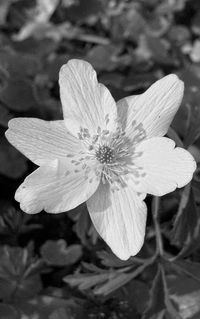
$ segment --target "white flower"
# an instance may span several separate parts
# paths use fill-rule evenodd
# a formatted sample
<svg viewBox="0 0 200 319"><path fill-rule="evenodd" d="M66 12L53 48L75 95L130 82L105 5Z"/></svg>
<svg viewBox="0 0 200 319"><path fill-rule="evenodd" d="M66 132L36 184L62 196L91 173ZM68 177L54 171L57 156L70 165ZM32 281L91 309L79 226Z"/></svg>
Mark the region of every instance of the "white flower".
<svg viewBox="0 0 200 319"><path fill-rule="evenodd" d="M39 213L42 209L50 213L59 213L72 209L86 200L90 216L98 232L118 257L125 260L138 253L143 244L145 232L146 216L146 206L144 200L146 193L161 196L187 184L191 180L196 164L189 152L179 147L175 148L175 143L170 138L161 137L166 134L170 124L181 102L184 88L183 82L175 75L171 74L156 82L143 94L125 98L116 103L107 88L98 82L94 70L90 64L81 60L71 60L61 68L59 81L64 120L47 122L43 120L31 118L17 118L10 121L6 135L9 141L32 161L39 166L32 174L28 176L16 192L15 199L20 202L21 209L29 214Z"/></svg>

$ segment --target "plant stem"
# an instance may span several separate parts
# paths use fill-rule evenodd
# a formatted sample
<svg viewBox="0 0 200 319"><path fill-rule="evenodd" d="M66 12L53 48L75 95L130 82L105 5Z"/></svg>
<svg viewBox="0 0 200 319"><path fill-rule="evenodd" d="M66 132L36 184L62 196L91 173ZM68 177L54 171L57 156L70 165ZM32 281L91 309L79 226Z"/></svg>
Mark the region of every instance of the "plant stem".
<svg viewBox="0 0 200 319"><path fill-rule="evenodd" d="M162 237L160 229L159 220L158 215L160 202L160 198L155 196L153 199L152 206L153 221L154 223L156 238L156 247L157 251L156 252L158 255L163 256L164 254L163 246Z"/></svg>
<svg viewBox="0 0 200 319"><path fill-rule="evenodd" d="M173 140L175 141L176 145L176 146L181 147L185 148L184 147L184 144L183 143L174 129L170 127L167 133L167 136Z"/></svg>

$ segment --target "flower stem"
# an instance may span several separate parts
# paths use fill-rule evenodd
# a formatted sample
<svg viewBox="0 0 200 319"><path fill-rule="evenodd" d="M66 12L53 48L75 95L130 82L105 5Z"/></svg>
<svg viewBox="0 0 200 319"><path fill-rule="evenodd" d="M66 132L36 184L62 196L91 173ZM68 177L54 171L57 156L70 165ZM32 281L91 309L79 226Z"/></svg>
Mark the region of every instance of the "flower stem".
<svg viewBox="0 0 200 319"><path fill-rule="evenodd" d="M176 146L181 147L185 148L184 147L183 143L174 129L170 127L167 133L167 136L173 140L175 141L176 145Z"/></svg>
<svg viewBox="0 0 200 319"><path fill-rule="evenodd" d="M155 196L153 199L152 204L152 208L153 220L155 229L156 239L156 253L161 256L165 255L164 254L162 238L159 222L158 213L159 212L160 198Z"/></svg>

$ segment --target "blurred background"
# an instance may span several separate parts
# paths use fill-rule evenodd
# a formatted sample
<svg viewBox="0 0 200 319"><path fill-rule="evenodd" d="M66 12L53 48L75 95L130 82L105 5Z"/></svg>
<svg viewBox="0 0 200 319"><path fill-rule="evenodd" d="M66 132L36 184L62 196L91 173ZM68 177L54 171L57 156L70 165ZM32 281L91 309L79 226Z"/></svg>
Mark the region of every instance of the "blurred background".
<svg viewBox="0 0 200 319"><path fill-rule="evenodd" d="M191 185L162 197L159 208L159 222L152 218L152 212L155 208L155 200L148 196L146 200L149 211L145 244L139 255L124 262L115 257L93 228L85 204L69 212L56 215L51 215L44 212L34 216L23 213L14 199L14 192L28 174L37 168L8 143L4 135L9 119L20 116L41 118L47 120L62 119L62 111L59 97L58 76L60 67L71 58L79 58L89 61L97 71L99 80L107 86L116 100L129 95L142 93L156 80L169 73L176 73L185 82L185 95L181 106L173 122L169 135L178 145L189 149L197 161L200 162L200 0L136 0L130 1L113 0L0 0L0 257L0 319L119 319L124 318L161 319L200 319L200 176L198 167ZM165 253L164 257L155 254L158 243L155 235L155 226L159 228Z"/></svg>

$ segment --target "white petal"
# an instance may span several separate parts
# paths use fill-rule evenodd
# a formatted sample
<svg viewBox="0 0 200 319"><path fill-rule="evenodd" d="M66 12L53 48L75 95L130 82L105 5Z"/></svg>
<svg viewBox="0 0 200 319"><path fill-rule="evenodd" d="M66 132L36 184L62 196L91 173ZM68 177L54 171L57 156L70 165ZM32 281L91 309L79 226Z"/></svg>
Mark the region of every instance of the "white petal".
<svg viewBox="0 0 200 319"><path fill-rule="evenodd" d="M135 186L132 185L136 191L140 192L149 193L157 196L161 196L173 191L178 187L179 188L184 186L191 181L194 172L196 168L196 162L190 153L185 149L178 147L175 148L175 142L169 138L161 137L155 137L141 142L141 143L136 146L135 151L137 155L133 161L136 169L139 174L139 177L132 176Z"/></svg>
<svg viewBox="0 0 200 319"><path fill-rule="evenodd" d="M16 118L9 121L9 128L6 133L6 136L10 143L12 144L20 151L32 161L38 165L52 160L61 158L63 159L67 159L67 156L77 154L82 148L81 142L70 133L68 131L65 126L64 121L46 121L38 119L30 118Z"/></svg>
<svg viewBox="0 0 200 319"><path fill-rule="evenodd" d="M70 171L59 162L56 160L46 165L40 167L25 179L24 181L16 191L15 198L20 204L21 209L27 213L32 214L38 213L43 209L49 213L60 213L74 208L83 202L85 202L96 190L99 183L93 171L91 171L87 180L82 171L75 173L74 171Z"/></svg>
<svg viewBox="0 0 200 319"><path fill-rule="evenodd" d="M171 74L161 79L156 82L144 93L140 95L136 96L130 96L120 100L117 104L118 109L122 108L122 109L126 110L126 128L127 134L132 138L135 134L135 128L137 125L141 125L146 137L148 138L156 136L162 136L166 134L171 123L179 107L183 97L184 85L182 81L178 79L177 75ZM121 120L124 122L124 119Z"/></svg>
<svg viewBox="0 0 200 319"><path fill-rule="evenodd" d="M136 255L142 247L144 241L146 220L146 205L137 194L130 188L125 187L113 192L110 190L108 185L99 184L99 187L92 197L87 202L87 206L92 220L97 231L100 235L110 247L115 254L121 259L125 260L132 256Z"/></svg>
<svg viewBox="0 0 200 319"><path fill-rule="evenodd" d="M121 124L124 131L127 125L127 119L128 113L130 113L129 107L135 108L134 107L136 103L136 102L140 96L141 95L135 95L131 96L128 97L124 98L123 98L117 102L117 108L118 120L119 124Z"/></svg>
<svg viewBox="0 0 200 319"><path fill-rule="evenodd" d="M103 129L114 130L116 124L115 122L117 114L116 104L108 89L102 84L98 83L96 73L92 66L86 61L73 59L61 67L59 78L61 100L63 108L64 119L67 127L75 136L81 127L89 129L91 135L96 134L98 125ZM105 120L109 117L109 121Z"/></svg>

